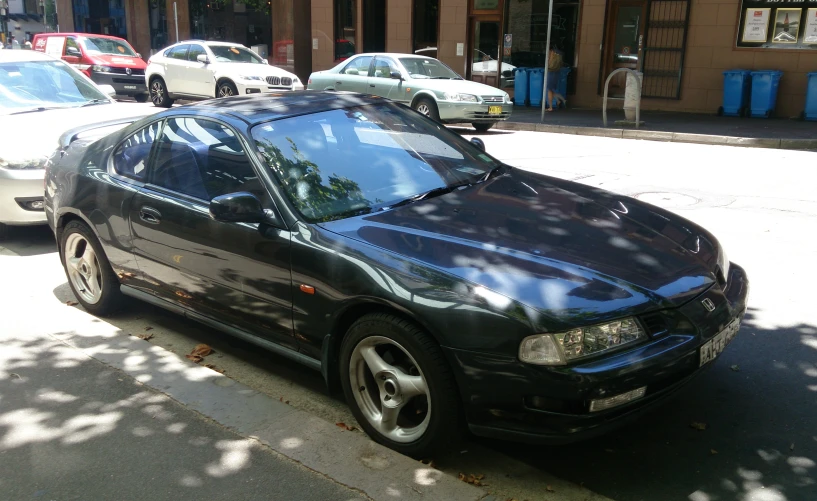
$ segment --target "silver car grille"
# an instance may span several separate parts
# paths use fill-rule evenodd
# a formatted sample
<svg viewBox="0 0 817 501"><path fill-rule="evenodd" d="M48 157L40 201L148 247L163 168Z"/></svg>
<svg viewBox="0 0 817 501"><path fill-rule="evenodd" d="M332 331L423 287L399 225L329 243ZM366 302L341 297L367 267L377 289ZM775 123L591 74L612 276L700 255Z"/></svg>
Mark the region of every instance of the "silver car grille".
<svg viewBox="0 0 817 501"><path fill-rule="evenodd" d="M268 76L266 80L269 85L278 86L287 86L287 87L292 85L292 78L288 77Z"/></svg>
<svg viewBox="0 0 817 501"><path fill-rule="evenodd" d="M289 77L282 77L281 80L281 85L288 86L292 85L292 79Z"/></svg>
<svg viewBox="0 0 817 501"><path fill-rule="evenodd" d="M481 96L483 102L488 103L503 103L504 101L504 96Z"/></svg>

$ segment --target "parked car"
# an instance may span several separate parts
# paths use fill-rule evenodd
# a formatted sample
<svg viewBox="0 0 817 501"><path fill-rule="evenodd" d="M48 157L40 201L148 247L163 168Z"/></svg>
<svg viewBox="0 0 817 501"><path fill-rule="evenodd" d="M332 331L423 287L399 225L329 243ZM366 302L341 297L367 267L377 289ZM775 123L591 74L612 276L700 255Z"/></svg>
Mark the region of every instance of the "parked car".
<svg viewBox="0 0 817 501"><path fill-rule="evenodd" d="M114 36L80 33L37 33L33 39L33 49L61 59L83 72L99 85L111 85L115 90L117 95L130 96L139 102L147 102L148 94L144 79L146 63L126 40Z"/></svg>
<svg viewBox="0 0 817 501"><path fill-rule="evenodd" d="M149 58L146 74L146 81L149 88L152 102L159 107L170 107L175 100L180 98L193 100L259 93L298 90L303 90L303 85L297 76L280 68L269 66L267 61L251 50L242 45L234 43L192 40L175 44Z"/></svg>
<svg viewBox="0 0 817 501"><path fill-rule="evenodd" d="M428 57L406 54L378 54L358 54L329 70L311 73L307 89L346 91L368 93L384 97L409 106L421 113L443 123L470 123L476 129L482 131L488 130L498 122L509 119L513 106L509 95L500 89L463 79L440 60Z"/></svg>
<svg viewBox="0 0 817 501"><path fill-rule="evenodd" d="M473 49L472 75L483 77L490 76L496 76L497 72L497 62L493 57L478 49ZM501 68L500 83L500 88L512 88L514 84L516 66L510 64L502 61L500 68ZM416 50L415 54L423 55L435 58L438 50L435 46Z"/></svg>
<svg viewBox="0 0 817 501"><path fill-rule="evenodd" d="M110 98L115 92L110 86L98 86L84 75L62 61L36 51L0 51L0 113L4 124L0 139L0 238L5 237L9 226L46 224L43 208L43 164L55 148L61 135L69 128L90 123L108 121L126 117L141 117L151 112L153 108L143 105L117 103ZM86 138L93 136L88 133L82 136ZM99 132L111 132L109 128Z"/></svg>
<svg viewBox="0 0 817 501"><path fill-rule="evenodd" d="M735 336L746 308L748 281L743 268L729 262L716 237L690 221L637 200L576 183L515 169L489 156L478 137L470 142L428 118L382 98L350 93L303 92L209 101L158 113L93 143L74 141L49 167L46 184L46 210L72 290L85 310L104 316L134 297L221 329L321 372L330 387L340 386L361 428L377 441L411 456L426 457L459 436L462 418L474 434L536 442L570 441L606 431L662 400L706 368Z"/></svg>

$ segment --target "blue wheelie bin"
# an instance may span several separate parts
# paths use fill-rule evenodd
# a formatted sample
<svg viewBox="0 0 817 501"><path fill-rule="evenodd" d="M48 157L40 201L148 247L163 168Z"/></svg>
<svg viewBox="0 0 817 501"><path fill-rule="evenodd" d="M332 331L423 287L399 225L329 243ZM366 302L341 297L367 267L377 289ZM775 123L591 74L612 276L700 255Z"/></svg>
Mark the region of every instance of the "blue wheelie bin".
<svg viewBox="0 0 817 501"><path fill-rule="evenodd" d="M528 105L529 93L529 76L528 74L529 68L521 67L517 67L514 71L514 97L513 101L515 106L519 106Z"/></svg>
<svg viewBox="0 0 817 501"><path fill-rule="evenodd" d="M783 72L775 70L768 70L766 71L755 71L751 72L752 85L751 86L750 112L751 117L756 117L769 118L774 113L776 106L776 101L779 84Z"/></svg>
<svg viewBox="0 0 817 501"><path fill-rule="evenodd" d="M723 104L718 111L718 115L731 116L746 116L748 109L751 86L751 71L737 69L724 71Z"/></svg>
<svg viewBox="0 0 817 501"><path fill-rule="evenodd" d="M540 68L528 68L529 76L529 102L530 106L538 107L542 104L544 77L544 69Z"/></svg>
<svg viewBox="0 0 817 501"><path fill-rule="evenodd" d="M817 72L807 73L807 81L806 104L804 112L804 119L812 121L817 121Z"/></svg>

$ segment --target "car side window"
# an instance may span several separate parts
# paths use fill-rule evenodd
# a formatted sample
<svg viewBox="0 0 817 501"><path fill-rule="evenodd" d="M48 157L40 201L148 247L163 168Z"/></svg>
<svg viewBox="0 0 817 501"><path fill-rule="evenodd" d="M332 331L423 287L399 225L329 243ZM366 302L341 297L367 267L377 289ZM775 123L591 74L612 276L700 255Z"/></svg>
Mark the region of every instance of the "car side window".
<svg viewBox="0 0 817 501"><path fill-rule="evenodd" d="M341 72L343 74L356 75L363 76L367 76L369 71L369 67L373 56L362 56L356 58L349 63Z"/></svg>
<svg viewBox="0 0 817 501"><path fill-rule="evenodd" d="M137 132L128 138L117 147L112 156L113 160L114 170L119 174L140 181L144 181L147 173L146 167L153 143L157 138L161 122L156 122Z"/></svg>
<svg viewBox="0 0 817 501"><path fill-rule="evenodd" d="M187 60L187 53L190 45L184 45L173 48L166 56L174 59Z"/></svg>
<svg viewBox="0 0 817 501"><path fill-rule="evenodd" d="M78 57L82 55L76 38L72 37L67 37L65 43L65 55L70 56L74 56Z"/></svg>
<svg viewBox="0 0 817 501"><path fill-rule="evenodd" d="M212 120L188 117L169 118L161 132L150 174L150 183L154 185L206 201L221 195L243 191L253 193L266 205L269 201L269 196L246 154L237 134L232 129Z"/></svg>
<svg viewBox="0 0 817 501"><path fill-rule="evenodd" d="M390 59L381 57L377 57L375 60L373 77L382 78L391 78L391 72L400 72L400 71L395 62Z"/></svg>
<svg viewBox="0 0 817 501"><path fill-rule="evenodd" d="M205 49L200 45L195 44L191 44L187 55L187 59L192 62L197 62L197 57L200 55L207 55Z"/></svg>

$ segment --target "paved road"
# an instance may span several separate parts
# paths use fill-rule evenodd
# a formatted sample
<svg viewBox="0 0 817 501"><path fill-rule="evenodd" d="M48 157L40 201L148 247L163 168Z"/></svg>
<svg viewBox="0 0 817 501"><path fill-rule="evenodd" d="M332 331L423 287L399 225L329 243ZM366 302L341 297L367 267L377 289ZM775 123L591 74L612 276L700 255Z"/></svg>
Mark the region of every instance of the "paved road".
<svg viewBox="0 0 817 501"><path fill-rule="evenodd" d="M746 267L752 281L750 313L739 335L717 363L660 410L605 438L569 447L543 448L475 439L452 457L436 459L441 469L454 475L459 471L485 474L491 490L519 499L599 499L578 485L618 501L672 499L699 501L793 501L817 499L817 434L814 430L817 390L817 310L813 308L810 283L817 283L817 247L812 229L817 227L815 153L660 143L521 132L515 133L496 132L481 135L491 153L514 165L633 195L664 206L709 228L720 238L732 260ZM291 400L291 405L335 422L353 420L342 400L325 395L318 375L217 333L146 305L135 303L127 312L107 321L130 333L154 333L153 342L182 354L201 341L213 345L218 353L210 360L237 380L267 394ZM13 266L29 266L33 273L59 273L53 245L46 231L30 229L14 233L5 253L21 254ZM72 298L62 277L42 295L42 300L65 301ZM708 425L703 432L691 428L692 421ZM549 484L555 493L545 492Z"/></svg>

